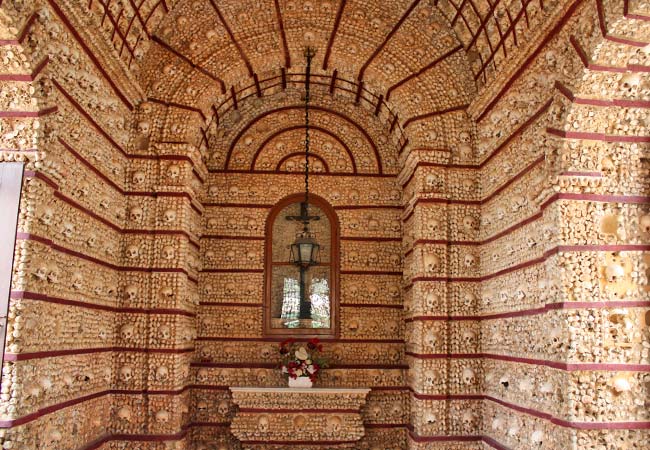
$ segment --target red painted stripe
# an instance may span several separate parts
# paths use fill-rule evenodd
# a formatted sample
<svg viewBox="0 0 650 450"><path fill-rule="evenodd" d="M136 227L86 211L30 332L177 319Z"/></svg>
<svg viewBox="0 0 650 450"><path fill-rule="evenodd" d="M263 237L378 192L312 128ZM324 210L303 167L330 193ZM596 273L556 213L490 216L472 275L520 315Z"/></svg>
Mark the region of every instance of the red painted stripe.
<svg viewBox="0 0 650 450"><path fill-rule="evenodd" d="M250 77L253 77L254 71L250 62L246 55L241 46L235 37L230 27L226 21L219 8L215 0L209 0L222 25L226 31L235 47L240 55L248 71Z"/></svg>
<svg viewBox="0 0 650 450"><path fill-rule="evenodd" d="M16 238L22 240L39 242L49 247L62 253L77 257L111 269L117 271L126 272L124 271L145 272L158 272L163 273L167 272L182 273L186 275L189 280L196 284L198 280L190 275L188 271L183 268L160 268L119 266L82 253L77 251L66 248L54 242L50 239L41 237L40 236L28 233L18 232Z"/></svg>
<svg viewBox="0 0 650 450"><path fill-rule="evenodd" d="M547 367L568 372L581 371L615 371L638 372L645 372L650 371L650 364L605 363L569 363L543 360L505 355L485 353L464 353L460 354L450 353L428 354L421 354L410 352L405 352L407 356L417 359L429 360L442 359L486 359L517 363Z"/></svg>
<svg viewBox="0 0 650 450"><path fill-rule="evenodd" d="M327 70L328 66L329 59L335 38L341 21L342 15L346 5L346 0L340 0L340 2L336 17L334 23L333 28L328 41L324 58L323 65L323 70ZM334 82L334 77L331 81Z"/></svg>
<svg viewBox="0 0 650 450"><path fill-rule="evenodd" d="M415 116L412 117L406 120L402 126L405 129L414 122L426 119L437 116L443 115L454 112L460 111L464 111L471 105L467 104L464 104L452 107Z"/></svg>
<svg viewBox="0 0 650 450"><path fill-rule="evenodd" d="M265 337L261 338L257 337L222 337L200 336L195 340L199 341L210 342L267 342L278 343L283 342L286 338ZM404 339L358 339L336 338L319 338L320 342L347 344L361 344L365 343L388 344L404 344Z"/></svg>
<svg viewBox="0 0 650 450"><path fill-rule="evenodd" d="M111 87L114 92L126 107L132 111L134 107L124 94L121 91L117 86L110 75L105 70L102 64L82 39L80 35L65 15L55 0L47 0L47 2L75 39ZM54 79L51 80L56 83Z"/></svg>
<svg viewBox="0 0 650 450"><path fill-rule="evenodd" d="M273 369L277 369L277 364L271 363L256 363L252 364L244 363L219 363L203 361L192 362L191 367L222 368L230 368ZM388 365L384 364L330 364L329 369L384 369L388 370L401 369L408 369L409 365L401 364Z"/></svg>
<svg viewBox="0 0 650 450"><path fill-rule="evenodd" d="M49 107L42 110L34 111L0 111L0 118L36 118L41 117L57 112L58 108L55 104L55 106Z"/></svg>
<svg viewBox="0 0 650 450"><path fill-rule="evenodd" d="M591 140L607 142L615 142L622 143L620 142L635 143L646 143L650 142L650 136L616 135L611 135L603 133L559 130L554 128L547 128L548 133L562 138L582 140Z"/></svg>
<svg viewBox="0 0 650 450"><path fill-rule="evenodd" d="M276 13L276 18L278 22L280 33L281 41L283 46L283 50L285 62L285 68L290 68L291 66L290 51L288 46L282 14L281 8L280 7L279 0L274 0L275 11Z"/></svg>
<svg viewBox="0 0 650 450"><path fill-rule="evenodd" d="M181 354L194 352L194 348L184 349L143 348L117 347L103 347L101 348L93 348L77 349L59 350L35 352L28 352L16 354L14 353L5 353L4 358L5 361L20 361L58 357L62 356L79 355L114 352L131 352L146 353L169 354Z"/></svg>
<svg viewBox="0 0 650 450"><path fill-rule="evenodd" d="M287 409L277 408L239 408L239 413L261 413L282 414L305 413L330 413L351 414L355 414L359 413L359 409L339 409L325 408L321 409L317 408L307 408L303 409L299 408L295 409L291 408Z"/></svg>

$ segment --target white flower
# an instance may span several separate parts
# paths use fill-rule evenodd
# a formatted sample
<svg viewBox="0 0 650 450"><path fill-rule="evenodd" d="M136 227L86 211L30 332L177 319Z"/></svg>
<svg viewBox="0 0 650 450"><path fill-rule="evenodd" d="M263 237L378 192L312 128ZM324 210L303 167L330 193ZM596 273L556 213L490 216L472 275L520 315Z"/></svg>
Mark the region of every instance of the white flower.
<svg viewBox="0 0 650 450"><path fill-rule="evenodd" d="M295 376L297 377L301 377L299 376L303 375L303 371L301 369L297 369L295 372Z"/></svg>
<svg viewBox="0 0 650 450"><path fill-rule="evenodd" d="M296 358L303 361L309 358L309 355L305 347L300 347L295 353Z"/></svg>
<svg viewBox="0 0 650 450"><path fill-rule="evenodd" d="M307 368L307 372L311 373L309 374L314 374L315 372L315 370L313 365L309 365Z"/></svg>

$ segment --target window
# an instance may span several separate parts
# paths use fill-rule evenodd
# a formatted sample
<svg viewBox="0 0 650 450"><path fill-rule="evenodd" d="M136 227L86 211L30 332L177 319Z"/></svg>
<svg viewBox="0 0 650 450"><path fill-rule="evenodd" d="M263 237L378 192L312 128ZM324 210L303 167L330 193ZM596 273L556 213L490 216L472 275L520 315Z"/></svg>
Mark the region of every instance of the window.
<svg viewBox="0 0 650 450"><path fill-rule="evenodd" d="M271 210L266 224L264 331L266 336L305 336L336 337L338 333L339 239L339 228L338 219L332 207L323 199L312 194L309 198L309 216L318 216L319 220L311 221L309 227L320 247L318 262L305 268L291 262L291 245L304 225L299 221L287 219L301 214L301 204L304 200L304 194L295 194L283 199ZM301 318L301 305L303 310Z"/></svg>

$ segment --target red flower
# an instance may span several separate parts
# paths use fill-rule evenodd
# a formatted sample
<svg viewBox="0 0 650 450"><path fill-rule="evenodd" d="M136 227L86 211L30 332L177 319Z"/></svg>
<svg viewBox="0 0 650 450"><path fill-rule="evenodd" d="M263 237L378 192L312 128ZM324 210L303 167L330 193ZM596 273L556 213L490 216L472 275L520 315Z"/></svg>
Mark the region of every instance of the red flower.
<svg viewBox="0 0 650 450"><path fill-rule="evenodd" d="M318 338L313 338L309 340L308 344L308 348L311 350L318 349L318 351L322 351L322 345L319 340Z"/></svg>

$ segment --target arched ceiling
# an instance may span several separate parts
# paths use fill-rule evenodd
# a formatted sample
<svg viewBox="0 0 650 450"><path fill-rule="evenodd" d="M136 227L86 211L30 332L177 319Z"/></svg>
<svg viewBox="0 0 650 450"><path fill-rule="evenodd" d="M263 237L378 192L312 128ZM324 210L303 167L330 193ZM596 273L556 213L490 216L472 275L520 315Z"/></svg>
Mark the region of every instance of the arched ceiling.
<svg viewBox="0 0 650 450"><path fill-rule="evenodd" d="M320 83L321 115L351 114L349 106L359 110L361 128L377 128L374 132L367 130L363 146L351 145L335 125L323 126L322 133L334 135L351 149L358 173L396 173L398 154L406 147L451 149L459 132L471 128L464 111L477 93L477 84L484 83L512 48L540 10L541 0L504 1L494 0L176 0L95 0L88 5L101 20L101 28L137 77L150 99L202 111L203 123L192 114L193 126L200 127L209 151L210 168L226 170L263 170L273 164L263 158L256 160L237 143L230 127L238 128L232 123L254 123L257 115L282 107L299 106L302 101L277 94L284 89L304 89L305 47L317 49L313 67L314 83ZM300 126L304 119L298 114L282 114L282 123L277 116L267 136ZM343 163L321 154L333 172ZM384 138L383 150L377 143L371 155L365 144ZM287 144L297 140L300 133L286 133ZM266 147L258 152L268 158L270 153Z"/></svg>

